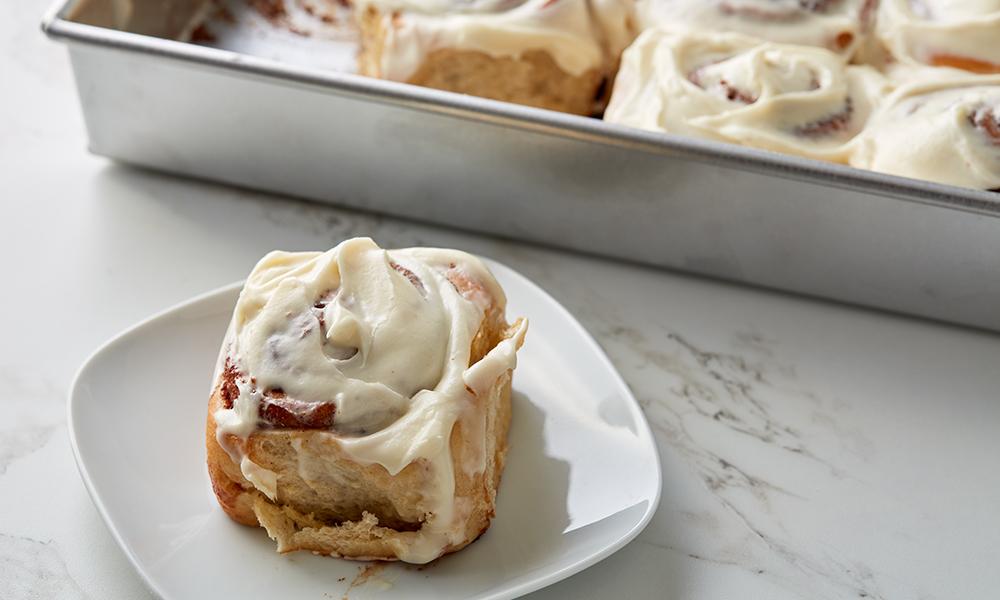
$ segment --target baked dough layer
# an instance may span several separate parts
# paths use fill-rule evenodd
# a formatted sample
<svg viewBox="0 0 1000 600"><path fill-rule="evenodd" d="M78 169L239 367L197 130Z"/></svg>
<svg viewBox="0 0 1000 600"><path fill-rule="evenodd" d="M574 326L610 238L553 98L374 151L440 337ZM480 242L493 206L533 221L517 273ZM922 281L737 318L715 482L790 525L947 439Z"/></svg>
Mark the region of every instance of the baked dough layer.
<svg viewBox="0 0 1000 600"><path fill-rule="evenodd" d="M217 440L213 413L223 405L218 388L211 396L206 434L208 468L218 503L233 520L244 525L264 527L282 553L302 550L357 560L397 560L419 530L427 507L419 492L432 474L424 462L415 462L393 477L380 465L361 465L341 451L335 435L316 431L263 431L252 434L244 444L247 456L255 463L277 474L277 498L273 502L251 484ZM486 470L471 477L460 467L469 452L468 434L461 422L455 424L450 441L455 477L455 496L458 503L468 509L463 541L444 547L443 554L461 549L486 532L495 513L496 498L507 451L507 437L511 415L511 374L500 377L486 396L478 398L486 412ZM299 474L299 463L310 463L315 471L306 479Z"/></svg>
<svg viewBox="0 0 1000 600"><path fill-rule="evenodd" d="M494 55L478 50L451 48L442 48L428 52L405 81L412 84L448 91L582 115L592 115L605 77L604 69L600 67L589 68L578 74L568 73L555 61L550 53L542 49L527 49L515 56ZM359 57L359 72L364 75L383 78L387 75L382 68L388 33L394 19L369 5L360 16L361 38L361 49Z"/></svg>

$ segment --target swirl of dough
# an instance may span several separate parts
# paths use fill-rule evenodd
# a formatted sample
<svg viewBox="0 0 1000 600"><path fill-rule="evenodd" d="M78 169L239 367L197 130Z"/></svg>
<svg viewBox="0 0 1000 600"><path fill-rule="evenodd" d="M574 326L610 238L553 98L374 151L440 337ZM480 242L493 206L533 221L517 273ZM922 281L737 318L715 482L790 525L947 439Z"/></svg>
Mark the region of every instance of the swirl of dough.
<svg viewBox="0 0 1000 600"><path fill-rule="evenodd" d="M406 413L418 395L434 390L451 395L465 390L460 377L468 367L471 342L490 302L503 303L503 292L477 259L455 251L438 257L425 250L382 251L368 237L348 240L326 253L271 252L258 263L247 281L236 308L229 336L228 367L243 376L235 380L229 409L247 429L262 426L330 429L345 435L369 435L386 427ZM462 294L449 279L449 269L458 264L476 270L475 279L490 289L481 290L482 298ZM235 419L222 416L227 423Z"/></svg>
<svg viewBox="0 0 1000 600"><path fill-rule="evenodd" d="M964 78L918 82L904 86L892 93L872 118L867 129L860 137L851 161L852 165L886 173L981 189L1000 189L1000 76L969 76Z"/></svg>
<svg viewBox="0 0 1000 600"><path fill-rule="evenodd" d="M847 66L837 54L818 48L777 44L735 34L677 33L664 30L647 30L625 53L605 120L635 127L731 142L812 158L847 162L852 140L862 129L883 89L885 79L870 67Z"/></svg>
<svg viewBox="0 0 1000 600"><path fill-rule="evenodd" d="M638 9L639 20L643 28L660 27L681 30L740 33L775 42L823 47L846 56L851 55L858 46L866 30L873 4L871 0L639 0Z"/></svg>
<svg viewBox="0 0 1000 600"><path fill-rule="evenodd" d="M897 60L943 67L952 67L983 74L1000 73L1000 0L882 0L878 12L876 29L879 40Z"/></svg>

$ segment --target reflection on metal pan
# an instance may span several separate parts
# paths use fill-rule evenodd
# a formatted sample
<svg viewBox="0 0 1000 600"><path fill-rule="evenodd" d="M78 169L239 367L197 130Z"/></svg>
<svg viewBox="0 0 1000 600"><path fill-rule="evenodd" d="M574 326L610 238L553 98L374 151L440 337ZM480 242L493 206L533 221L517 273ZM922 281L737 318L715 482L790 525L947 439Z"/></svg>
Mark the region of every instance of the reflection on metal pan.
<svg viewBox="0 0 1000 600"><path fill-rule="evenodd" d="M1000 194L901 178L758 150L617 126L603 121L444 92L70 21L62 4L44 18L45 32L68 43L92 151L115 159L175 173L449 225L735 281L986 328L1000 330Z"/></svg>

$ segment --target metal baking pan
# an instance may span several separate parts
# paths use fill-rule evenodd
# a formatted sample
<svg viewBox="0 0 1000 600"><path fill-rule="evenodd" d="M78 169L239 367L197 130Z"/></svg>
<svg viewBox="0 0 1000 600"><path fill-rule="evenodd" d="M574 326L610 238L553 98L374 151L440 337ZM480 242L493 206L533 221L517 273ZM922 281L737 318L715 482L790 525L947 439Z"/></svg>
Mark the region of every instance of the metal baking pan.
<svg viewBox="0 0 1000 600"><path fill-rule="evenodd" d="M44 18L43 30L68 44L92 151L114 159L181 174L445 224L736 281L1000 331L1000 194L928 183L725 144L641 131L596 120L417 87L160 38L67 20L69 5L61 3ZM156 5L166 14L189 0L167 0Z"/></svg>

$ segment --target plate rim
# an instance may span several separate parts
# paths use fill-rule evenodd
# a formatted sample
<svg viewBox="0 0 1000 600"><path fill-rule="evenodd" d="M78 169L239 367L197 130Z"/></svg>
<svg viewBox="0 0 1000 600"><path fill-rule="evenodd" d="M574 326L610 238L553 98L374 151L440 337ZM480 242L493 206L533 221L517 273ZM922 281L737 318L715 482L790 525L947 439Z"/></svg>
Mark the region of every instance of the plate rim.
<svg viewBox="0 0 1000 600"><path fill-rule="evenodd" d="M518 584L484 597L483 600L497 600L515 598L540 590L572 576L608 558L636 538L648 525L658 508L662 493L662 469L657 442L643 410L630 388L604 350L571 312L543 288L526 276L501 262L483 256L475 255L486 263L491 271L502 271L504 275L531 289L556 309L586 341L588 348L608 370L613 380L625 393L626 403L635 420L640 434L649 440L655 477L654 492L641 518L623 534L599 551L529 581ZM149 574L115 525L90 475L80 451L75 415L81 382L96 360L116 345L166 316L220 295L242 289L245 278L195 295L154 313L142 319L114 335L91 352L76 371L69 388L66 412L69 440L77 470L94 505L119 548L125 555L133 569L152 592L164 600L173 600Z"/></svg>
<svg viewBox="0 0 1000 600"><path fill-rule="evenodd" d="M82 379L94 362L108 350L130 336L154 322L170 314L192 305L242 286L244 279L203 292L160 310L149 316L127 327L104 342L91 352L76 371L69 388L66 412L69 441L77 469L86 489L106 528L110 532L118 547L125 555L133 569L152 592L161 599L171 600L170 596L151 578L129 545L125 541L108 513L99 493L92 480L79 448L75 410L78 403L78 390Z"/></svg>

